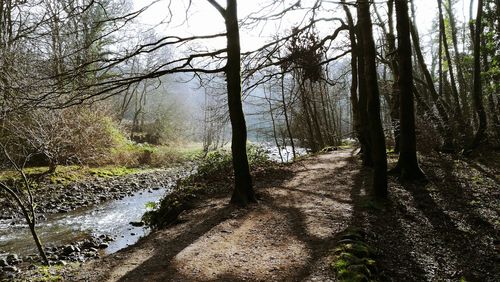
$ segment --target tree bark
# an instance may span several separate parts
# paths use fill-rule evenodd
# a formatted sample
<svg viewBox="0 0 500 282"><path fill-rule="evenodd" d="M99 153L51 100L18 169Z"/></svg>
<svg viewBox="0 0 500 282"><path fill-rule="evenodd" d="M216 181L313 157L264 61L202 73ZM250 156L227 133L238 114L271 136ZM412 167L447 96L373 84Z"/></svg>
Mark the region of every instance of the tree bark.
<svg viewBox="0 0 500 282"><path fill-rule="evenodd" d="M297 80L298 78L300 82L299 85L299 92L303 115L303 118L306 120L308 137L307 143L313 153L319 151L319 147L317 142L316 141L315 135L312 122L311 119L311 114L309 110L308 103L306 97L307 94L304 85L305 83L298 75Z"/></svg>
<svg viewBox="0 0 500 282"><path fill-rule="evenodd" d="M289 121L287 106L285 96L284 77L284 75L282 75L281 80L281 97L283 106L283 110L286 126L287 132L291 143L293 159L294 161L296 158L296 153L295 146L292 133L290 126L290 119Z"/></svg>
<svg viewBox="0 0 500 282"><path fill-rule="evenodd" d="M320 150L325 147L325 143L322 132L321 127L320 114L318 111L315 98L314 97L315 95L312 81L309 81L310 96L309 94L308 99L311 103L309 105L313 104L311 108L311 105L310 108L311 117L313 121L314 128L316 132L316 138L319 144L319 150Z"/></svg>
<svg viewBox="0 0 500 282"><path fill-rule="evenodd" d="M399 74L397 53L394 33L393 20L393 8L394 0L389 0L387 6L388 4L388 21L389 31L386 35L388 46L388 53L391 53L392 55L390 66L393 75L392 94L390 104L390 114L394 132L394 152L399 154L400 150L400 121L399 105L400 103L400 89L398 86L397 82L399 79Z"/></svg>
<svg viewBox="0 0 500 282"><path fill-rule="evenodd" d="M268 103L269 107L269 112L272 124L273 136L274 141L280 157L281 163L282 161L283 164L284 160L281 150L281 147L279 143L277 135L276 126L273 110L271 98L272 98L272 91L271 89L269 90L270 94L268 98L264 89L264 92L265 98Z"/></svg>
<svg viewBox="0 0 500 282"><path fill-rule="evenodd" d="M473 97L474 107L479 120L479 125L476 133L473 140L468 149L468 150L472 150L478 147L483 140L485 139L487 122L486 119L486 114L482 98L481 70L480 54L481 42L481 34L483 29L482 18L483 0L478 0L477 9L477 14L475 22L475 28L473 36L474 38L474 59L473 82Z"/></svg>
<svg viewBox="0 0 500 282"><path fill-rule="evenodd" d="M246 149L247 135L245 119L242 106L241 95L241 68L240 41L237 10L237 0L227 0L227 6L225 10L214 1L208 1L224 16L227 33L227 63L225 69L227 81L227 89L229 112L232 131L232 139L231 146L233 167L235 180L233 193L231 199L231 203L243 206L248 204L257 202L253 188Z"/></svg>
<svg viewBox="0 0 500 282"><path fill-rule="evenodd" d="M385 139L380 114L380 102L376 66L375 45L373 37L372 25L368 0L358 0L357 4L359 24L361 35L363 39L364 67L364 72L366 83L368 122L370 132L373 166L374 170L373 177L373 192L376 197L384 198L387 197L387 161L385 143Z"/></svg>
<svg viewBox="0 0 500 282"><path fill-rule="evenodd" d="M350 96L352 116L353 130L357 139L361 141L361 128L359 116L359 106L357 88L358 90L358 48L356 40L356 33L354 24L352 16L348 7L345 3L345 0L342 0L343 8L346 14L349 31L349 36L351 47L351 77Z"/></svg>
<svg viewBox="0 0 500 282"><path fill-rule="evenodd" d="M406 0L395 0L398 41L398 55L399 77L397 82L399 90L400 98L400 152L398 162L395 170L400 172L401 178L408 180L419 180L425 178L423 173L418 164L416 149L415 119L414 108L413 83L413 78L411 56L411 49L408 7Z"/></svg>
<svg viewBox="0 0 500 282"><path fill-rule="evenodd" d="M470 118L470 113L469 102L467 98L467 92L465 80L463 72L462 64L460 60L459 52L458 47L457 30L456 23L454 15L452 11L452 5L451 0L447 0L447 5L445 6L449 19L450 26L454 53L454 61L457 71L457 75L459 87L459 95L461 102L463 115L466 119Z"/></svg>
<svg viewBox="0 0 500 282"><path fill-rule="evenodd" d="M361 33L359 19L356 30L358 40L357 47L357 72L358 92L358 113L360 129L360 133L359 140L361 148L360 152L364 167L365 166L372 166L373 164L371 142L371 138L368 123L369 119L367 109L367 85L364 66L365 64L365 56L363 50L363 43L364 41Z"/></svg>
<svg viewBox="0 0 500 282"><path fill-rule="evenodd" d="M456 81L454 72L453 68L453 64L449 50L448 40L446 33L442 8L442 1L438 0L439 19L440 23L441 31L441 39L443 44L443 48L448 66L448 70L450 77L450 84L451 92L455 105L454 107L456 111L456 116L459 120L463 120L462 111L460 104L458 90L456 86Z"/></svg>

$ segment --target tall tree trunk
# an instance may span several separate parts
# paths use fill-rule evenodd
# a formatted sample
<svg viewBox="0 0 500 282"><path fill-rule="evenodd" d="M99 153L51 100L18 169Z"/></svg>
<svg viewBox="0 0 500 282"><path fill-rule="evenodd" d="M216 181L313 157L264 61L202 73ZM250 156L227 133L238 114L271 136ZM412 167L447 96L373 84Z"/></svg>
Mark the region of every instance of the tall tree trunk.
<svg viewBox="0 0 500 282"><path fill-rule="evenodd" d="M443 52L443 44L442 37L444 26L440 20L439 22L439 26L438 55L438 96L442 99L449 105L450 105L449 95L445 95L444 86L443 64L442 54ZM451 127L451 123L447 123L447 126Z"/></svg>
<svg viewBox="0 0 500 282"><path fill-rule="evenodd" d="M283 164L284 160L281 150L281 147L279 143L277 135L276 126L273 110L271 98L272 98L272 90L270 88L270 95L268 98L265 92L265 89L264 92L265 98L268 103L269 107L269 112L272 124L273 136L274 141L280 157L281 163L282 161Z"/></svg>
<svg viewBox="0 0 500 282"><path fill-rule="evenodd" d="M486 119L486 114L482 98L481 69L481 59L480 55L481 41L481 34L483 29L482 20L483 0L478 0L477 9L477 14L475 22L475 27L473 36L474 40L474 59L473 82L473 97L474 107L479 120L479 125L476 133L473 140L468 149L470 150L474 149L479 146L481 142L485 139L487 122Z"/></svg>
<svg viewBox="0 0 500 282"><path fill-rule="evenodd" d="M452 5L451 0L447 0L447 4L445 6L449 19L450 26L454 53L454 61L457 71L457 75L459 87L459 95L462 106L462 110L464 118L466 119L470 118L470 111L469 102L467 96L467 89L464 76L462 65L459 54L458 45L456 21L452 9Z"/></svg>
<svg viewBox="0 0 500 282"><path fill-rule="evenodd" d="M357 30L357 36L358 40L357 47L357 59L358 64L357 68L358 72L357 76L358 86L358 101L359 99L358 113L360 129L360 135L359 140L361 148L360 152L363 163L363 165L368 166L373 166L372 151L372 145L368 122L369 118L367 110L367 84L364 65L365 65L365 57L363 48L364 44L363 45L364 40L361 33L361 29L359 20L358 19Z"/></svg>
<svg viewBox="0 0 500 282"><path fill-rule="evenodd" d="M488 36L483 36L481 41L482 41L483 50L482 55L483 67L483 72L489 74L485 82L487 86L482 86L488 89L488 101L487 106L489 114L489 125L492 129L492 133L496 135L497 144L500 144L500 120L499 116L500 112L500 107L495 102L495 97L499 97L498 92L500 92L500 72L491 73L491 65L498 65L498 61L500 58L500 54L497 53L495 48L488 48L487 44L493 40L486 37ZM496 6L489 5L488 2L485 6L486 19L488 20L487 27L493 30L500 36L500 0L497 0ZM499 24L495 26L495 20ZM495 6L496 11L492 11Z"/></svg>
<svg viewBox="0 0 500 282"><path fill-rule="evenodd" d="M302 80L299 85L299 92L302 109L303 114L306 121L308 137L308 142L307 142L312 152L316 152L319 151L319 147L317 142L316 141L311 115L308 104L306 96L307 91L305 89L305 81Z"/></svg>
<svg viewBox="0 0 500 282"><path fill-rule="evenodd" d="M369 118L368 122L371 140L373 165L374 170L373 177L373 191L375 196L382 198L387 197L387 161L385 143L385 139L380 114L380 102L378 84L377 79L375 45L373 37L372 24L370 16L369 0L357 0L359 25L363 39L364 67L364 72L366 80L367 94L367 110Z"/></svg>
<svg viewBox="0 0 500 282"><path fill-rule="evenodd" d="M462 110L460 104L458 90L456 86L456 81L453 68L453 63L451 59L451 56L449 51L448 40L446 33L443 14L442 9L442 1L438 0L439 19L440 23L441 31L441 38L446 59L448 66L448 72L450 76L450 85L452 97L455 104L454 107L456 116L459 120L463 120Z"/></svg>
<svg viewBox="0 0 500 282"><path fill-rule="evenodd" d="M409 180L417 180L425 177L418 164L416 149L415 120L414 109L413 82L413 78L411 57L411 43L410 36L408 6L406 0L395 0L397 24L398 44L399 79L397 80L400 97L400 152L396 170L400 172L401 178Z"/></svg>
<svg viewBox="0 0 500 282"><path fill-rule="evenodd" d="M387 22L388 30L383 26L384 21L378 10L376 5L372 6L380 23L380 28L382 28L386 42L384 51L385 53L384 57L388 60L388 64L393 78L391 87L391 91L384 91L384 97L389 106L389 114L394 134L394 152L399 154L399 138L400 134L399 107L399 90L397 84L399 72L398 70L396 52L396 38L394 35L393 12L394 4L394 0L387 0ZM385 75L386 77L386 70L384 64L384 77L383 81L386 82Z"/></svg>
<svg viewBox="0 0 500 282"><path fill-rule="evenodd" d="M394 134L394 139L395 143L394 150L395 154L400 152L400 115L399 111L400 97L400 90L397 83L399 79L399 72L397 60L396 43L396 39L394 35L393 18L393 8L394 0L389 0L387 6L388 4L388 21L389 31L386 35L388 44L388 52L392 54L391 64L390 65L393 77L392 94L390 108L391 121L393 126Z"/></svg>
<svg viewBox="0 0 500 282"><path fill-rule="evenodd" d="M335 145L334 136L336 132L336 131L332 125L331 126L331 121L334 121L333 120L329 114L330 113L329 108L330 104L329 97L328 98L326 87L320 83L318 86L319 87L318 91L320 95L320 101L321 113L323 117L324 123L325 139L326 137L325 144L328 145Z"/></svg>
<svg viewBox="0 0 500 282"><path fill-rule="evenodd" d="M242 106L241 95L241 88L240 41L237 11L237 0L227 0L227 7L225 10L225 21L227 32L227 64L225 69L227 80L227 88L229 112L232 129L232 140L231 145L232 159L235 181L235 185L231 200L231 203L244 206L248 204L257 202L253 188L246 149L247 135L245 119Z"/></svg>
<svg viewBox="0 0 500 282"><path fill-rule="evenodd" d="M360 119L360 113L358 95L358 53L359 47L356 41L356 28L354 24L353 18L348 6L345 4L345 0L342 0L344 10L346 14L348 27L349 27L349 36L351 47L351 79L350 96L352 116L353 126L353 130L360 143L362 143L363 136L362 127Z"/></svg>
<svg viewBox="0 0 500 282"><path fill-rule="evenodd" d="M314 99L315 94L312 81L309 81L310 96L309 94L308 98L310 99L308 99L311 103L309 105L313 104L310 108L311 117L313 121L314 128L316 132L316 138L319 143L319 149L321 149L325 147L325 143L322 132L320 119L321 117L319 112L318 111L315 98Z"/></svg>
<svg viewBox="0 0 500 282"><path fill-rule="evenodd" d="M287 132L291 143L293 159L295 160L296 156L295 144L294 143L292 132L290 126L290 121L289 119L287 106L285 96L284 77L282 74L281 79L281 97L283 106L283 110L285 121Z"/></svg>

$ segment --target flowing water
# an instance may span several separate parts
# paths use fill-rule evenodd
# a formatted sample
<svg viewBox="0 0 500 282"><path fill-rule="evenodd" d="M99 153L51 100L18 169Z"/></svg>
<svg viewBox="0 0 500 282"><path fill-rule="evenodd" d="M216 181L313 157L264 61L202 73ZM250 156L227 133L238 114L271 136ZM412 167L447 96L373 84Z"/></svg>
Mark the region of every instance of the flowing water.
<svg viewBox="0 0 500 282"><path fill-rule="evenodd" d="M287 163L293 161L293 151L291 146L284 146L278 147L274 145L271 143L259 143L266 152L268 156L272 161L279 162ZM308 153L306 149L301 147L295 147L295 152L297 157L305 155ZM281 155L280 157L280 153L281 151Z"/></svg>
<svg viewBox="0 0 500 282"><path fill-rule="evenodd" d="M167 193L171 191L173 185L155 190L150 189L139 191L120 200L114 200L106 202L94 207L77 209L69 212L53 215L49 215L45 221L40 221L37 225L37 232L42 242L47 246L60 246L87 238L92 234L100 235L105 233L114 239L105 250L106 254L113 253L137 242L140 237L147 235L148 229L133 226L129 223L139 221L146 210L147 202L157 202ZM13 226L0 224L0 256L4 253L14 253L25 255L37 253L31 234L26 225L17 225ZM292 148L288 146L279 148L270 144L262 143L261 145L271 160L278 162L292 162ZM296 148L296 156L308 154L304 148ZM281 150L282 158L278 155Z"/></svg>
<svg viewBox="0 0 500 282"><path fill-rule="evenodd" d="M88 237L92 234L107 234L116 240L109 242L109 247L105 249L105 253L109 254L117 251L127 246L135 243L141 237L147 234L148 230L142 227L133 227L130 222L135 221L139 221L146 210L146 206L148 202L156 202L161 199L171 188L161 188L157 190L145 190L137 192L132 195L119 200L110 201L91 208L82 208L66 213L49 216L47 220L37 223L37 232L42 242L49 245L62 245L77 241ZM9 253L17 253L22 255L26 255L36 253L35 245L27 226L18 226L0 225L0 252Z"/></svg>

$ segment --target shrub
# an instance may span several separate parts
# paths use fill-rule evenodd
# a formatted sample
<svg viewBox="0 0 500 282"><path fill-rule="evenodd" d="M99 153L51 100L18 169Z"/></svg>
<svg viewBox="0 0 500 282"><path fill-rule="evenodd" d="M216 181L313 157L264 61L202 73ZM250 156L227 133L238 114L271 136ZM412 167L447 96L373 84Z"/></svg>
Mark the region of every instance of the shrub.
<svg viewBox="0 0 500 282"><path fill-rule="evenodd" d="M212 195L222 193L229 193L232 181L229 178L233 175L232 166L232 158L230 152L223 150L211 151L203 158L199 162L197 172L189 177L178 181L176 187L173 192L165 196L160 202L156 209L146 212L143 217L143 221L149 226L153 228L162 228L174 223L181 212L191 208L194 200L203 195ZM251 169L255 170L271 163L268 158L265 152L261 147L249 144L247 152Z"/></svg>
<svg viewBox="0 0 500 282"><path fill-rule="evenodd" d="M11 147L13 154L19 156L32 154L39 155L38 161L42 164L48 164L52 170L59 164L99 164L106 159L110 148L113 144L113 138L108 129L111 120L102 111L86 108L66 108L68 109L54 110L38 109L27 113L9 116L4 122L3 132L5 141L6 139L17 146Z"/></svg>
<svg viewBox="0 0 500 282"><path fill-rule="evenodd" d="M420 116L416 116L416 134L417 150L422 153L427 154L431 153L437 150L441 147L441 143L442 141L440 135L434 127L432 122L426 118Z"/></svg>
<svg viewBox="0 0 500 282"><path fill-rule="evenodd" d="M213 151L207 153L207 154L198 165L198 170L197 177L203 177L217 175L226 175L231 174L232 168L232 157L230 153L224 150L219 150Z"/></svg>

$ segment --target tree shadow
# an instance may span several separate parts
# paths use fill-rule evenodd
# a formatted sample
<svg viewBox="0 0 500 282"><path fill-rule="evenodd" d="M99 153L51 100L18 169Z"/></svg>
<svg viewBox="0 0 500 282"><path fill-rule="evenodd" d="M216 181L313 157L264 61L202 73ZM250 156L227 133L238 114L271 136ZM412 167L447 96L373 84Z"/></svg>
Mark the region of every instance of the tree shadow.
<svg viewBox="0 0 500 282"><path fill-rule="evenodd" d="M489 215L490 221L486 220L487 213L483 214L472 205L475 191L468 185L460 185L468 179L462 179L453 173L454 163L453 159L442 158L434 160L444 173L441 183L430 183L425 186L421 186L409 184L404 185L405 189L411 193L415 201L417 207L427 219L435 230L434 235L435 243L444 250L448 249L449 253L443 252L434 254L439 260L440 268L450 264L450 260L455 260L455 271L443 271L444 276L455 279L463 277L468 281L497 281L500 277L500 269L493 242L495 238L499 238L500 230L492 225L491 221L498 220L498 211L493 216ZM433 179L440 179L435 170L431 170L427 172ZM498 198L493 198L486 201L498 201Z"/></svg>
<svg viewBox="0 0 500 282"><path fill-rule="evenodd" d="M172 262L179 253L195 242L205 234L222 223L228 220L236 220L244 217L257 206L250 206L246 208L242 208L229 204L228 193L223 193L223 191L218 191L207 198L198 200L189 211L185 211L186 219L181 213L177 226L170 226L174 229L180 229L177 231L173 231L171 237L165 238L165 236L159 235L162 231L155 232L149 235L148 241L141 239L138 243L104 259L106 263L110 263L111 269L98 278L92 278L89 280L106 280L111 279L114 271L123 271L121 262L123 257L134 255L135 251L151 248L151 243L148 243L152 236L157 243L150 252L148 258L138 264L133 266L125 273L120 273L119 277L117 281L170 281L171 277L182 278L182 274L175 267ZM280 185L292 177L286 167L281 167L277 169L273 168L263 173L260 177L265 178L267 174L271 173L276 177L271 181L273 185ZM187 277L182 281L191 281L192 278ZM257 187L264 184L256 183ZM226 281L235 281L233 280L223 280Z"/></svg>
<svg viewBox="0 0 500 282"><path fill-rule="evenodd" d="M390 178L389 198L382 207L367 207L362 204L370 198L356 196L358 189L353 189L353 198L355 205L353 225L360 226L373 235L369 240L380 251L379 262L383 280L398 281L457 281L463 278L467 281L498 281L500 275L496 254L492 243L498 232L492 224L483 218L470 204L474 192L461 186L462 180L453 175L453 161L445 160L440 161L434 160L429 167L424 166L424 170L429 174L430 183L424 184L400 183L394 178ZM445 176L435 174L439 170Z"/></svg>
<svg viewBox="0 0 500 282"><path fill-rule="evenodd" d="M373 170L367 167L362 167L361 162L358 157L351 155L351 161L357 164L360 169L358 173L353 176L353 186L351 190L351 196L353 203L353 212L349 227L363 230L366 243L377 250L377 255L376 260L379 273L376 273L381 281L425 281L424 272L422 268L411 252L412 248L412 242L402 234L405 233L398 217L394 210L398 208L396 203L390 198L385 201L378 200L370 193Z"/></svg>
<svg viewBox="0 0 500 282"><path fill-rule="evenodd" d="M273 215L287 222L286 235L301 243L308 252L306 256L296 258L300 265L266 274L266 281L303 281L323 270L326 274L321 278L335 279L328 263L343 231L351 226L362 229L367 243L378 250L377 259L380 281L408 281L459 280L462 276L471 281L493 281L498 275L498 266L494 266L494 253L490 243L484 237L495 229L472 210L462 208L469 198L464 189L457 189L457 193L447 193L443 190L432 194L427 187L409 184L400 185L391 178L390 198L382 203L373 200L369 192L372 170L362 167L354 151L342 166L336 166L325 176L324 168L299 167L297 173L312 175L309 179L301 179L289 172L272 173L273 180L256 180L256 186L261 199L260 205L242 209L224 204L198 206L203 212L191 212L191 225L177 232L172 232L170 237L159 237L148 258L123 274L118 281L194 281L192 273L186 273L174 262L175 257L210 231L226 221L241 222L249 213L269 209ZM311 222L318 211L313 202L327 199L332 205L328 210L329 216L327 230L331 230L329 234L311 232ZM262 280L262 277L242 276L240 272L228 270L214 275L212 280L221 281ZM471 232L464 231L456 226L456 219L450 216L450 212L461 216L472 228ZM140 242L134 249L142 250L148 243ZM288 193L294 193L293 202L285 201ZM436 195L440 196L444 206L436 201ZM336 176L343 176L342 181L334 181ZM314 170L324 170L320 173L314 174ZM326 269L317 267L326 263ZM289 182L293 176L294 185ZM305 208L302 203L311 204ZM122 266L115 265L113 270ZM321 186L321 190L314 190ZM320 221L313 224L324 223Z"/></svg>
<svg viewBox="0 0 500 282"><path fill-rule="evenodd" d="M304 190L299 187L292 187L284 188L283 184L295 175L286 172L281 174L272 174L279 178L262 183L256 183L257 190L261 198L260 205L243 209L228 205L213 208L214 210L195 216L198 222L175 236L159 239L160 245L155 246L149 258L130 268L127 273L123 273L118 281L168 281L172 280L193 281L193 277L175 262L175 257L210 231L227 220L239 222L252 211L258 211L264 209L270 209L273 216L283 217L289 226L287 235L301 242L309 252L307 258L297 258L301 266L293 269L289 269L285 272L276 271L275 273L270 272L268 276L281 281L298 281L308 276L312 271L311 266L329 254L334 245L336 233L323 237L314 236L309 233L307 220L307 216L303 210L282 202L280 196L270 193L268 189L281 190L276 194L285 193L296 193L298 199L307 196L317 199L326 198L341 204L350 204L350 201L342 201L341 197L336 197L334 192L327 194L309 190ZM241 277L241 273L230 272L217 274L215 281L238 281L244 279L253 281L260 278L256 277ZM308 169L299 167L299 173L310 173ZM133 249L145 249L141 241ZM117 264L105 278L110 278L111 272L121 267ZM321 181L315 178L313 185L319 185ZM334 190L334 185L330 188Z"/></svg>
<svg viewBox="0 0 500 282"><path fill-rule="evenodd" d="M193 226L184 232L174 237L166 239L162 238L161 244L154 248L153 254L149 259L143 262L138 266L121 277L118 281L167 281L172 274L172 272L176 272L170 264L173 258L184 249L193 243L204 234L222 222L232 217L231 212L235 211L236 207L231 205L226 205L225 207L221 208L214 212L210 212L210 215ZM241 213L237 216L240 217L245 213ZM136 247L141 248L140 244ZM159 263L160 259L163 263Z"/></svg>

